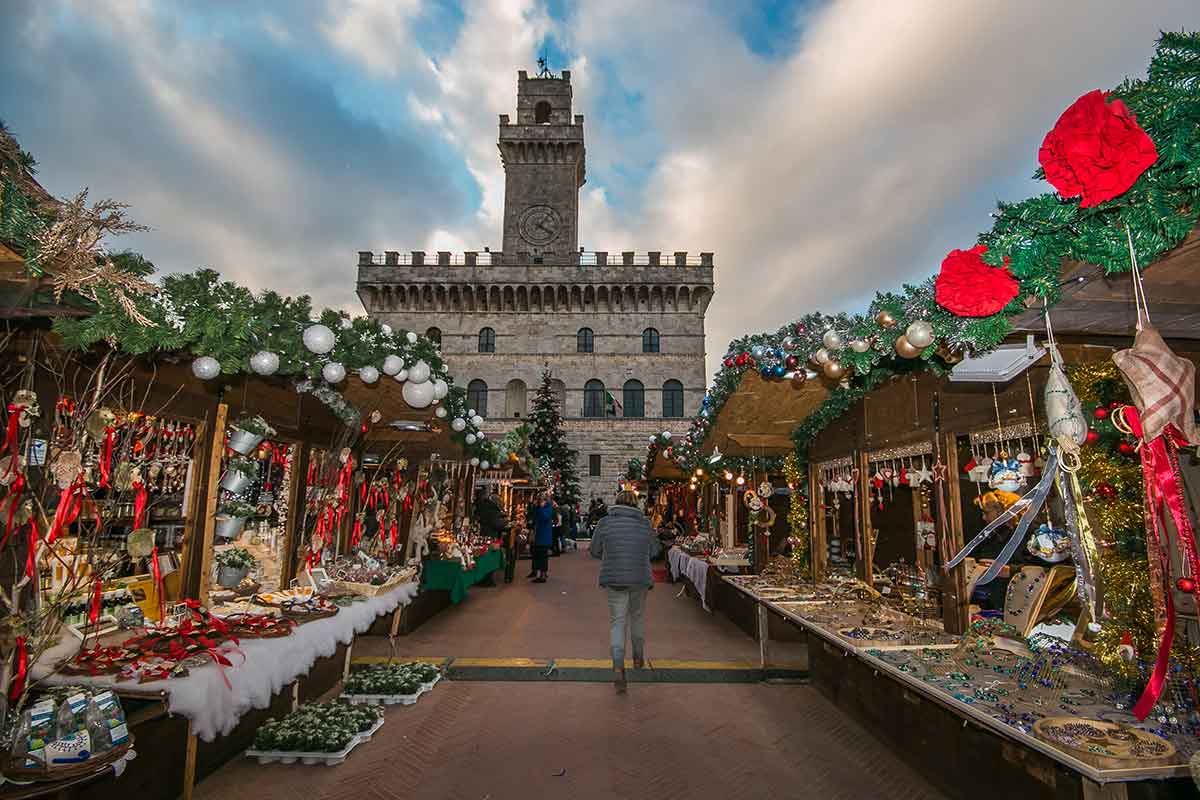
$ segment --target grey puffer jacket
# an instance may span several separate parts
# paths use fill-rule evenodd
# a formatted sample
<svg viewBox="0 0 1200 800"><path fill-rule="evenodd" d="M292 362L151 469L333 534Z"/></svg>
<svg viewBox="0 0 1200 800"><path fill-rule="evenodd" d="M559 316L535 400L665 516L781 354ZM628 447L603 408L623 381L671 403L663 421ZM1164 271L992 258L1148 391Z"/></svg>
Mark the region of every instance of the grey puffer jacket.
<svg viewBox="0 0 1200 800"><path fill-rule="evenodd" d="M592 556L603 560L599 576L599 584L603 587L651 587L653 583L650 564L651 559L657 556L661 548L648 519L638 509L618 505L610 508L607 516L600 520L596 527L589 549Z"/></svg>

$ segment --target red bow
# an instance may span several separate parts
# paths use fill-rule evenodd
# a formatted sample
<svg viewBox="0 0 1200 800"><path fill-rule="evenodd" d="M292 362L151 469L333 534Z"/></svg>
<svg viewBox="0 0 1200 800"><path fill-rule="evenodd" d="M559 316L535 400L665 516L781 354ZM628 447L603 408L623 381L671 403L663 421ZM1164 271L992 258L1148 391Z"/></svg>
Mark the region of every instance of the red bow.
<svg viewBox="0 0 1200 800"><path fill-rule="evenodd" d="M46 539L47 544L53 544L64 529L75 521L79 514L82 502L83 477L79 474L71 485L62 490L54 519Z"/></svg>
<svg viewBox="0 0 1200 800"><path fill-rule="evenodd" d="M9 696L11 705L17 703L24 691L28 675L29 659L28 649L25 637L17 636L15 640L17 659L17 672L10 690Z"/></svg>
<svg viewBox="0 0 1200 800"><path fill-rule="evenodd" d="M100 488L107 488L110 484L115 428L110 426L105 429L105 437L100 460Z"/></svg>
<svg viewBox="0 0 1200 800"><path fill-rule="evenodd" d="M148 492L144 484L140 481L135 484L134 515L134 529L145 528L148 497Z"/></svg>

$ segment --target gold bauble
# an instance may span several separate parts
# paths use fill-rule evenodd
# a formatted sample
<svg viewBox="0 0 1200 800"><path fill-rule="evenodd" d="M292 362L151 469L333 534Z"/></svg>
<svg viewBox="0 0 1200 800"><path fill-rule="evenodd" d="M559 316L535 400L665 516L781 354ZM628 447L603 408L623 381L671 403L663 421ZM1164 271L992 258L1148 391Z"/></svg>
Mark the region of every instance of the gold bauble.
<svg viewBox="0 0 1200 800"><path fill-rule="evenodd" d="M831 380L839 380L845 376L846 372L846 368L838 361L834 359L830 359L823 366L824 375Z"/></svg>
<svg viewBox="0 0 1200 800"><path fill-rule="evenodd" d="M896 326L897 322L894 316L888 310L882 310L876 315L875 320L879 325L885 329L890 329Z"/></svg>
<svg viewBox="0 0 1200 800"><path fill-rule="evenodd" d="M902 335L896 340L895 347L897 354L904 358L910 359L915 358L921 354L922 350L916 347L910 343L905 335Z"/></svg>

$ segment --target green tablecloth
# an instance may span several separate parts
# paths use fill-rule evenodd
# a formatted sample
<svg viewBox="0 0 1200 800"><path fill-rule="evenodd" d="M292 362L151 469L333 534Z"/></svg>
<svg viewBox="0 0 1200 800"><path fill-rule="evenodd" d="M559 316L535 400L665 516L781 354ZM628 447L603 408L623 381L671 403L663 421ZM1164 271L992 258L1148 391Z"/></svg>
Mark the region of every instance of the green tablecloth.
<svg viewBox="0 0 1200 800"><path fill-rule="evenodd" d="M495 571L503 568L505 563L503 550L496 549L488 552L477 558L473 569L466 571L458 560L426 560L423 564L421 588L427 590L449 590L452 603L457 604L466 599L468 588L485 580Z"/></svg>

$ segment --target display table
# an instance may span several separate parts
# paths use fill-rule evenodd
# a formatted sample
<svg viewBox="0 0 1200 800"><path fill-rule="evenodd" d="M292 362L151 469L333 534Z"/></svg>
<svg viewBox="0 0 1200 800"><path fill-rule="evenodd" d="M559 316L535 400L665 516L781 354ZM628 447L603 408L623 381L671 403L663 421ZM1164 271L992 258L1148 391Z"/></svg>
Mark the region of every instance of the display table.
<svg viewBox="0 0 1200 800"><path fill-rule="evenodd" d="M667 553L667 558L670 569L672 581L678 581L682 577L687 578L695 589L700 598L702 606L706 611L711 611L708 593L708 572L713 568L707 559L693 556L676 547L671 547Z"/></svg>
<svg viewBox="0 0 1200 800"><path fill-rule="evenodd" d="M496 571L503 569L505 563L503 550L493 549L476 558L473 569L466 570L459 560L426 560L423 564L421 583L421 591L448 591L452 603L457 604L466 599L469 587L484 582Z"/></svg>

